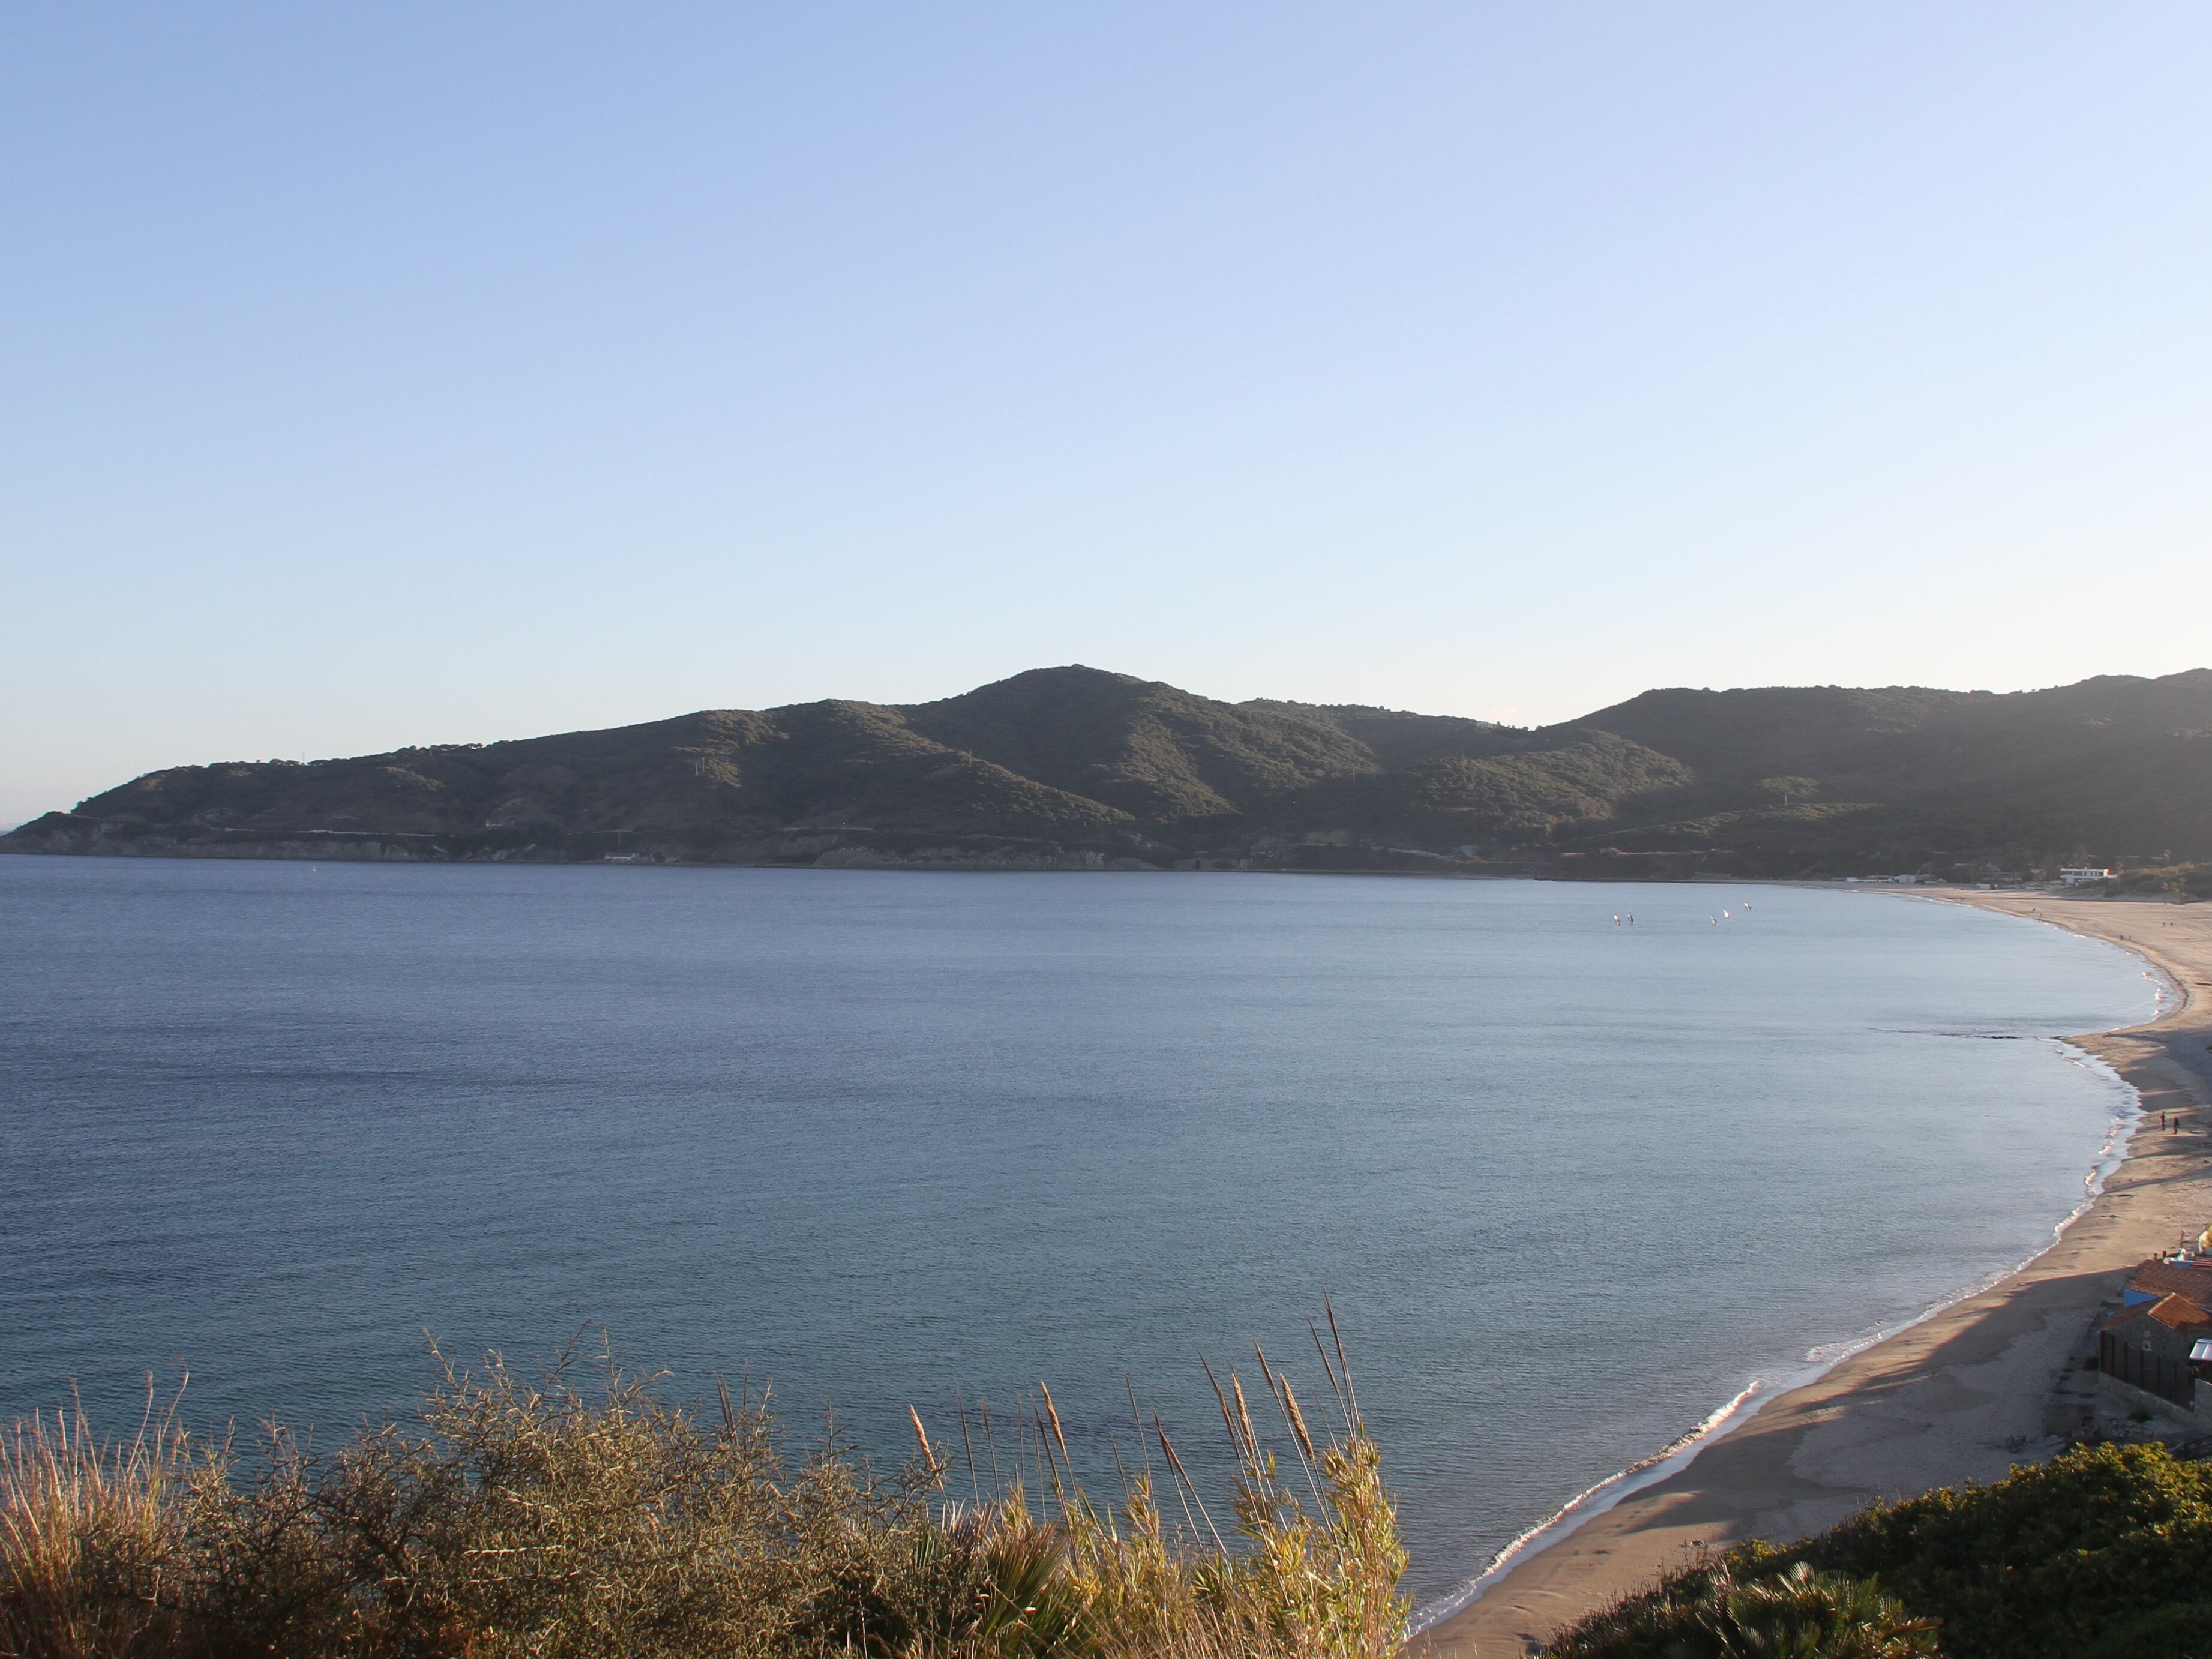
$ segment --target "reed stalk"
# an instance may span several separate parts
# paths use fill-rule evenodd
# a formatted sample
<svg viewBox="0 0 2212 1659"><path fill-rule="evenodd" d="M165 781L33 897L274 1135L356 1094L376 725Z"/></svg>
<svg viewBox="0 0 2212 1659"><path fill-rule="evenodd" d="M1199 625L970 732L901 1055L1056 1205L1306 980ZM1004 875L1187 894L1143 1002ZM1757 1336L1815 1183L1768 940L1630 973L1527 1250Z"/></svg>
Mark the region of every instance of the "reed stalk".
<svg viewBox="0 0 2212 1659"><path fill-rule="evenodd" d="M765 1398L720 1387L705 1417L672 1405L607 1358L587 1385L568 1361L526 1379L494 1354L472 1372L439 1362L438 1382L412 1416L368 1427L331 1454L312 1455L273 1427L248 1455L189 1440L171 1413L148 1413L132 1440L102 1445L77 1412L20 1424L0 1446L0 1659L1381 1659L1400 1644L1407 1607L1397 1588L1406 1562L1374 1445L1357 1431L1316 1441L1285 1378L1261 1361L1303 1475L1301 1494L1279 1480L1236 1373L1220 1398L1237 1455L1233 1534L1224 1538L1164 1426L1152 1419L1182 1523L1163 1518L1149 1463L1123 1470L1118 1498L1096 1500L1077 1478L1076 1434L1048 1388L1033 1425L1044 1506L999 1470L990 1412L976 1402L994 1480L987 1498L963 1402L959 1413L970 1499L948 1496L949 1449L912 1411L916 1454L895 1472L878 1471L834 1436L796 1455ZM1331 1376L1345 1423L1358 1422L1339 1376Z"/></svg>

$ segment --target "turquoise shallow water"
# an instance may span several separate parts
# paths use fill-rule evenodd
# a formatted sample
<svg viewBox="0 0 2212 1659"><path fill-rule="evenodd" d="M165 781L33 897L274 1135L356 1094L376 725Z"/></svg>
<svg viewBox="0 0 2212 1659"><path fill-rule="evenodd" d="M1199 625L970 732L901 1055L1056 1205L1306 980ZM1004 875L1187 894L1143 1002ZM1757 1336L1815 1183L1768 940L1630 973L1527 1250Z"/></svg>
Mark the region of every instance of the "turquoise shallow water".
<svg viewBox="0 0 2212 1659"><path fill-rule="evenodd" d="M0 1417L57 1401L74 1378L95 1411L118 1422L147 1371L191 1370L188 1415L203 1423L276 1413L337 1428L406 1399L427 1379L426 1326L453 1352L549 1356L588 1323L695 1397L719 1374L763 1379L807 1425L830 1404L865 1444L902 1455L909 1401L948 1427L955 1388L1000 1410L1044 1377L1094 1468L1128 1440L1124 1370L1197 1449L1220 1437L1195 1353L1234 1360L1257 1337L1319 1392L1303 1316L1334 1296L1403 1508L1420 1593L1445 1593L1574 1492L1667 1443L1757 1376L1775 1377L2033 1252L2075 1205L2125 1093L2048 1039L2147 1018L2153 990L2135 958L2034 924L1883 893L1217 875L1082 876L7 860L0 883Z"/></svg>

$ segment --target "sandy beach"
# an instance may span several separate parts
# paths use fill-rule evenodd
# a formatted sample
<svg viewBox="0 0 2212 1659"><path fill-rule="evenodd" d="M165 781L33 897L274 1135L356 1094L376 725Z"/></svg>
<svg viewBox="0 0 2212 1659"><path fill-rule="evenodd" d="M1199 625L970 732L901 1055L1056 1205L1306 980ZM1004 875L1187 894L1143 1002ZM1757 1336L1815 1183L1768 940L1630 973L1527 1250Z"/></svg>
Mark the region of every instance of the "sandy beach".
<svg viewBox="0 0 2212 1659"><path fill-rule="evenodd" d="M2158 964L2186 999L2154 1024L2071 1040L2107 1062L2141 1091L2145 1122L2096 1202L2041 1257L1995 1286L1849 1358L1812 1384L1778 1397L1667 1478L1633 1493L1556 1543L1515 1565L1470 1606L1417 1638L1410 1651L1439 1659L1489 1659L1531 1652L1558 1631L1699 1553L1759 1537L1784 1542L1829 1526L1873 1499L1901 1498L1962 1480L2001 1479L2013 1464L2048 1455L2087 1419L2095 1397L2068 1362L2093 1347L2092 1325L2130 1266L2195 1234L2212 1218L2212 906L1935 889L1931 896L2039 919L2120 944ZM2161 1133L2160 1114L2181 1114L2185 1133Z"/></svg>

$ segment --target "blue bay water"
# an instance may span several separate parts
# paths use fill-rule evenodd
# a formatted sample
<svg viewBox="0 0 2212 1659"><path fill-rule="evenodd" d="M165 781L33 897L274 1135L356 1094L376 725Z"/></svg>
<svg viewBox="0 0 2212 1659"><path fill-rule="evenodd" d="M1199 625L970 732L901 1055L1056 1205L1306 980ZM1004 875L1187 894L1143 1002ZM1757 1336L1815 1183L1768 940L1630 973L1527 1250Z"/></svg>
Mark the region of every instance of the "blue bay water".
<svg viewBox="0 0 2212 1659"><path fill-rule="evenodd" d="M1195 1452L1221 1439L1196 1353L1246 1369L1255 1338L1316 1397L1324 1392L1304 1318L1334 1297L1414 1550L1413 1587L1435 1596L1578 1491L1666 1443L1757 1376L1775 1377L2033 1252L2076 1203L2125 1093L2049 1039L2148 1018L2153 989L2135 958L2033 923L1881 893L1188 874L1084 876L82 860L0 858L0 1419L82 1394L111 1426L133 1413L144 1373L191 1372L185 1415L204 1427L276 1413L334 1435L426 1384L425 1328L455 1357L549 1358L587 1326L693 1399L720 1376L764 1380L810 1431L830 1407L868 1449L902 1456L909 1402L955 1437L954 1390L1005 1415L1044 1378L1093 1468L1130 1447L1124 1371Z"/></svg>

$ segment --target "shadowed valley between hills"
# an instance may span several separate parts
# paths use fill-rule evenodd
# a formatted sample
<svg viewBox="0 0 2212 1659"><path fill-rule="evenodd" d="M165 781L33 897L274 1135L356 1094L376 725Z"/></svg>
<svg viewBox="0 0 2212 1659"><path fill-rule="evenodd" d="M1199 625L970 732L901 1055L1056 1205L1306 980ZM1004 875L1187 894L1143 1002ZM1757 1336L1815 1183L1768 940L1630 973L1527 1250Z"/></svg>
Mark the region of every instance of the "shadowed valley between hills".
<svg viewBox="0 0 2212 1659"><path fill-rule="evenodd" d="M446 744L331 761L231 763L155 771L0 836L0 850L19 853L432 860L639 860L836 866L1396 870L1603 877L1773 876L2024 871L2063 861L2171 863L2212 858L2212 670L2149 679L2108 676L2054 690L2003 695L1908 689L1658 690L1576 720L1531 730L1372 708L1214 700L1125 675L1072 666L1032 671L939 702L893 706L834 700L761 711L708 710L643 725L485 744Z"/></svg>

